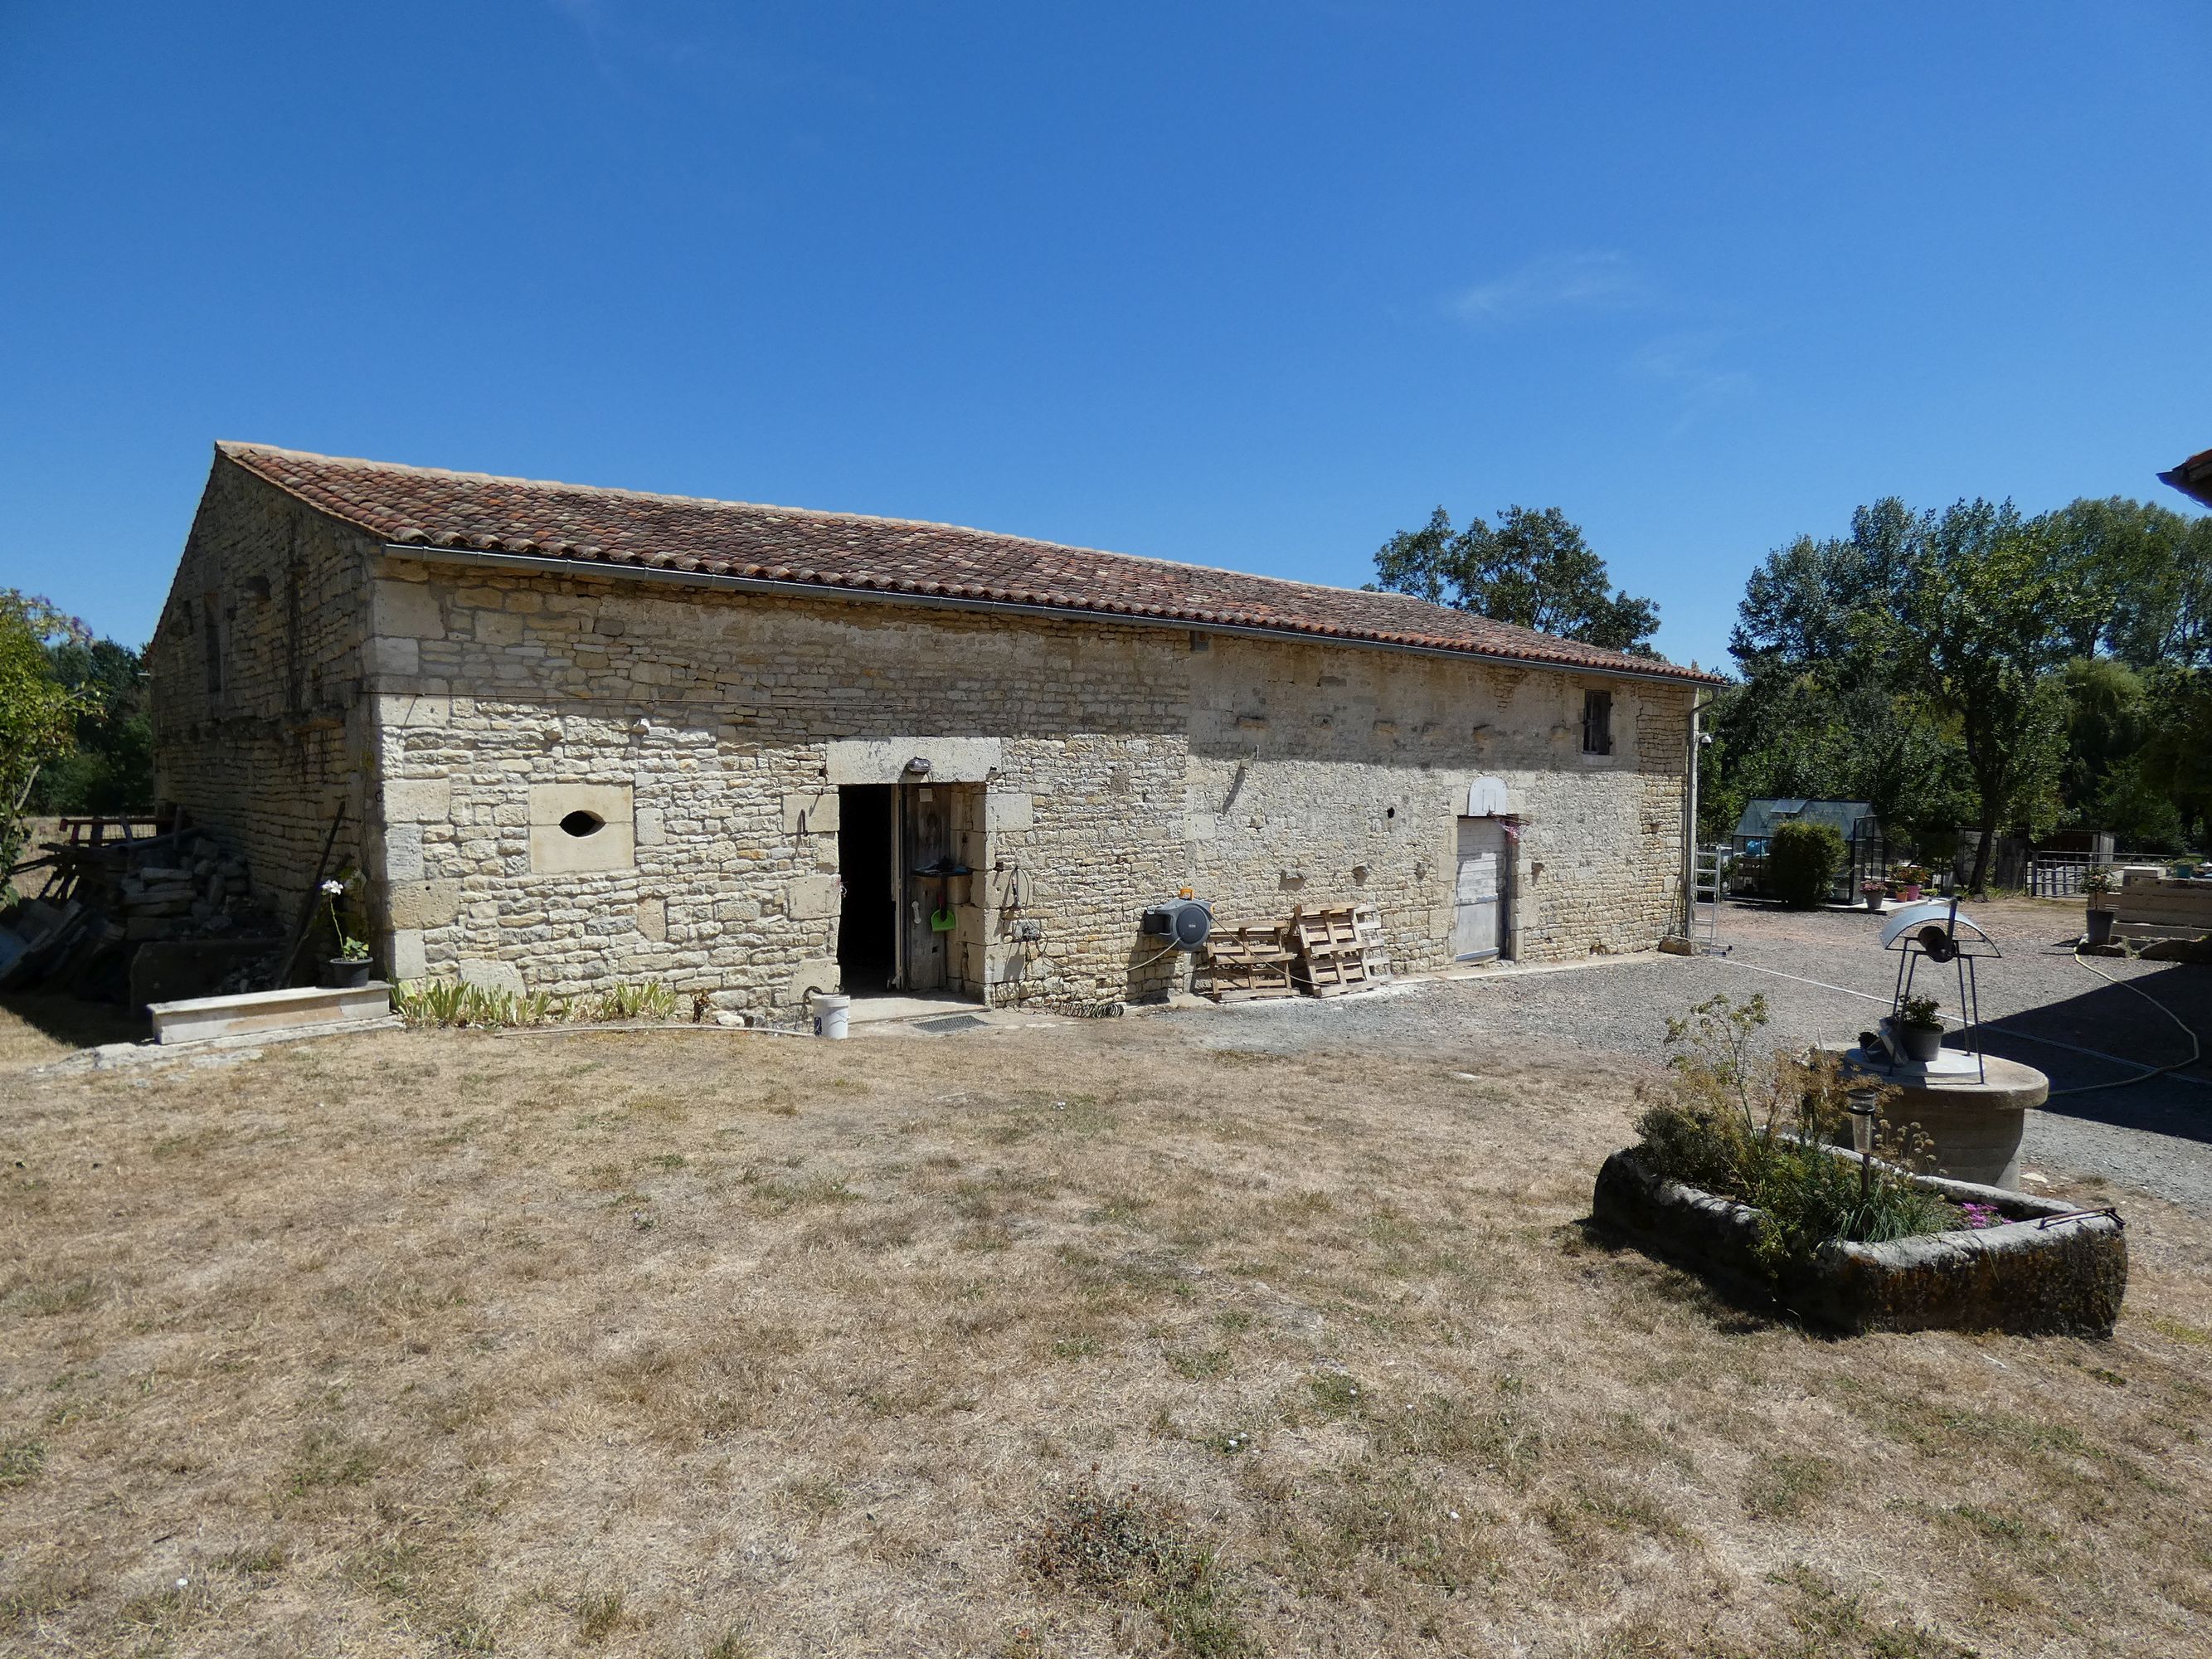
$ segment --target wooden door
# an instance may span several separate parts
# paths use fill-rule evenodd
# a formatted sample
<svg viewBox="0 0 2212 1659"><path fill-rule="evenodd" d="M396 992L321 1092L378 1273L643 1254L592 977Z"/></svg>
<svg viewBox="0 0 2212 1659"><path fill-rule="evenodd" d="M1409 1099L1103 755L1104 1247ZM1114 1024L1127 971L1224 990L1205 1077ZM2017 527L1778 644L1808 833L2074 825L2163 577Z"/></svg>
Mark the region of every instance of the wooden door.
<svg viewBox="0 0 2212 1659"><path fill-rule="evenodd" d="M949 878L929 872L957 863L951 812L951 791L946 787L910 782L902 787L903 829L902 915L904 947L901 988L913 994L942 989L948 982L948 949L951 935L933 929L931 917L951 894L955 884Z"/></svg>
<svg viewBox="0 0 2212 1659"><path fill-rule="evenodd" d="M1496 957L1501 953L1504 924L1504 884L1507 843L1503 822L1496 817L1462 817L1457 820L1457 854L1452 950L1456 961L1475 961Z"/></svg>

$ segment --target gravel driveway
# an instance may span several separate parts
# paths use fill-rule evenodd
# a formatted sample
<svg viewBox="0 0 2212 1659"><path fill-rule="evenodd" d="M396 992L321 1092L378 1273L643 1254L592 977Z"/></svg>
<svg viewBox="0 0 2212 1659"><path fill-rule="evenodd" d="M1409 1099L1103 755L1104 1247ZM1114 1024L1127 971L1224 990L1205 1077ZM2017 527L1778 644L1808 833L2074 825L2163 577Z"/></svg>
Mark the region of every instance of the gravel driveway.
<svg viewBox="0 0 2212 1659"><path fill-rule="evenodd" d="M1411 984L1355 997L1240 1004L1173 1015L1203 1047L1284 1052L1368 1048L1468 1059L1504 1040L1657 1060L1668 1018L1717 993L1766 996L1775 1042L1794 1045L1855 1039L1888 1005L1899 958L1879 947L1879 921L1866 913L1794 913L1732 905L1721 920L1727 957L1639 955L1555 971L1507 971ZM2212 1055L2172 1075L2081 1093L2064 1092L2141 1075L2126 1060L2156 1066L2188 1059L2191 1038L2142 996L2099 977L2070 953L2078 905L2014 900L1966 908L1996 938L2004 956L1983 964L1980 986L1986 1048L2046 1073L2054 1097L2029 1120L2026 1145L2029 1165L2069 1176L2098 1176L2212 1215ZM2093 958L2097 971L2140 986L2199 1033L2212 1031L2212 968ZM1935 987L1948 1011L1957 1000Z"/></svg>

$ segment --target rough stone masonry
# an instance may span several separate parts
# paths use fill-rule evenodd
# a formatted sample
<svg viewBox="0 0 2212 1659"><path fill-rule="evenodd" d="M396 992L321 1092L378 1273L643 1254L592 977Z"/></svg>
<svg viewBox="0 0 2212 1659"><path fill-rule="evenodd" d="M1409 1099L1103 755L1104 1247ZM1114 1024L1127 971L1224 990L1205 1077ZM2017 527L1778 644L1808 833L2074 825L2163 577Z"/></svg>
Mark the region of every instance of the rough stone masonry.
<svg viewBox="0 0 2212 1659"><path fill-rule="evenodd" d="M161 793L243 852L268 902L295 905L336 814L340 857L367 875L380 955L389 973L568 994L617 980L658 979L730 1008L777 1015L837 986L854 860L843 817L854 789L890 785L908 819L939 815L949 877L900 872L905 950L942 949L939 984L993 1003L1114 1001L1165 988L1173 966L1139 925L1143 910L1188 887L1225 921L1267 920L1300 902L1375 904L1401 972L1452 963L1466 820L1500 825L1498 954L1534 961L1648 948L1679 921L1692 702L1709 678L1420 604L933 526L446 473L223 445L150 652Z"/></svg>

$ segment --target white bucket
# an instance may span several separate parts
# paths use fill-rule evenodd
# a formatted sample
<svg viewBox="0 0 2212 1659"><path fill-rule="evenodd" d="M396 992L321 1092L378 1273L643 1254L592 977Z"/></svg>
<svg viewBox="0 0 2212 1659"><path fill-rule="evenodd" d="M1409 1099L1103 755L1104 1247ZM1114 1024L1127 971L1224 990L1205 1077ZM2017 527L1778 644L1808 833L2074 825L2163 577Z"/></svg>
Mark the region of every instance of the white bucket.
<svg viewBox="0 0 2212 1659"><path fill-rule="evenodd" d="M847 1038L850 997L840 994L822 994L813 998L815 1036L824 1038L842 1040Z"/></svg>

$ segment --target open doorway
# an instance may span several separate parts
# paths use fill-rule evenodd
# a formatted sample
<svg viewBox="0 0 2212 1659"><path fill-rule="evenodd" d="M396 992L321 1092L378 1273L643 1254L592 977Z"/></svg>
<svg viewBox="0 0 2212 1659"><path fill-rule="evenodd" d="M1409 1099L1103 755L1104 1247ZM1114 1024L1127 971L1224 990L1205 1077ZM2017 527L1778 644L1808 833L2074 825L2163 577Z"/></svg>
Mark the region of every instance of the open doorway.
<svg viewBox="0 0 2212 1659"><path fill-rule="evenodd" d="M895 859L894 785L846 785L839 790L839 866L843 889L837 954L842 987L848 994L881 994L893 988L896 978L899 910Z"/></svg>

